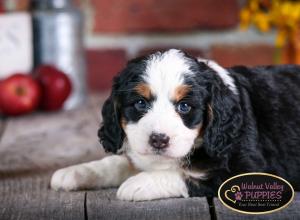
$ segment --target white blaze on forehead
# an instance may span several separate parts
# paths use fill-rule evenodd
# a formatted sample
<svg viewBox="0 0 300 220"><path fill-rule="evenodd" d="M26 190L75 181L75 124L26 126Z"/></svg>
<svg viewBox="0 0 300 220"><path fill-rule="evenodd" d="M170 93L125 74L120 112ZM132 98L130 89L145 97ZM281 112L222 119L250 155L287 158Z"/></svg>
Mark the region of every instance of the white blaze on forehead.
<svg viewBox="0 0 300 220"><path fill-rule="evenodd" d="M225 69L215 62L211 60L204 59L198 58L199 63L200 62L203 62L212 69L215 70L218 75L222 80L225 85L229 87L228 88L235 94L238 94L234 81L235 80L231 77L229 72Z"/></svg>
<svg viewBox="0 0 300 220"><path fill-rule="evenodd" d="M147 62L146 73L143 79L148 83L150 87L152 92L157 95L162 95L162 94L166 95L170 97L174 92L177 86L182 85L184 81L184 76L192 73L189 67L190 67L188 59L185 56L180 50L172 49L163 53L159 53L153 54Z"/></svg>
<svg viewBox="0 0 300 220"><path fill-rule="evenodd" d="M184 83L184 77L194 73L190 69L190 60L179 50L172 49L164 53L154 53L146 62L146 68L144 78L146 84L150 87L151 93L157 97L153 102L151 107L138 122L127 124L125 131L128 141L129 150L149 159L149 163L144 163L145 159L138 159L136 163L140 169L148 169L147 167L153 168L153 164L160 163L157 169L168 167L172 168L176 164L178 163L177 159L185 156L189 153L193 146L194 142L198 135L199 131L198 127L191 129L185 126L184 122L178 114L172 100L174 97L176 89ZM157 160L152 157L154 154L153 149L149 144L149 136L153 133L163 133L170 137L169 146L163 155L171 159L164 165Z"/></svg>

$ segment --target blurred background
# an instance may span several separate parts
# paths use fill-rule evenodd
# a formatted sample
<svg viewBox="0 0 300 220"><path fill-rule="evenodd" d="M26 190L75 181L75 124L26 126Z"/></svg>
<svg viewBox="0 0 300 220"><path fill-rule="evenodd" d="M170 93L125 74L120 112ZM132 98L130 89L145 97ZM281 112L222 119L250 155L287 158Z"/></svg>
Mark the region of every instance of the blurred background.
<svg viewBox="0 0 300 220"><path fill-rule="evenodd" d="M298 1L275 0L163 0L76 0L72 1L62 0L0 0L1 17L25 12L33 18L32 36L27 33L30 43L27 47L27 64L22 64L27 71L47 61L47 57L51 55L61 60L68 59L64 56L78 56L73 62L77 70L68 69L61 65L64 72L77 71L77 79L86 86L80 89L81 93L101 92L109 90L113 76L121 70L129 59L154 51L170 48L179 48L193 55L213 59L227 67L233 65L258 65L288 63L300 63L299 54L299 24L300 10ZM63 7L69 10L79 10L81 18L73 17L72 19L79 19L82 24L83 36L80 35L81 25L73 22L57 23L50 25L45 21L55 19L55 15L44 19L42 15L50 11L57 14ZM76 33L55 36L55 29L71 29L79 29ZM48 44L54 39L56 46L62 50L53 52L52 48L44 49L43 44ZM64 55L62 51L69 46L73 50L73 54ZM42 2L56 2L56 7L45 6ZM13 65L18 66L16 57L14 57ZM0 67L0 76L10 74L2 72ZM54 64L60 66L59 61L55 60ZM74 44L66 45L70 41L74 41ZM32 60L28 59L29 54L33 56ZM24 30L17 35L26 34ZM2 61L1 66L6 66ZM4 31L0 29L0 34ZM51 63L54 58L50 58ZM82 49L80 45L82 40Z"/></svg>

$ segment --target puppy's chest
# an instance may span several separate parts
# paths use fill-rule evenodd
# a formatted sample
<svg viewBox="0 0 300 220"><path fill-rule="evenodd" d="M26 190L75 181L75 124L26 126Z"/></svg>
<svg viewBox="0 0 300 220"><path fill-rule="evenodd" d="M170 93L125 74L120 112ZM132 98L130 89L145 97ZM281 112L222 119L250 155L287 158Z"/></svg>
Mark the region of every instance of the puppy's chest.
<svg viewBox="0 0 300 220"><path fill-rule="evenodd" d="M129 159L134 167L139 170L144 171L148 171L167 170L181 170L180 165L178 161L176 160L157 155L142 155L134 153L135 152L130 152L126 152L126 154Z"/></svg>

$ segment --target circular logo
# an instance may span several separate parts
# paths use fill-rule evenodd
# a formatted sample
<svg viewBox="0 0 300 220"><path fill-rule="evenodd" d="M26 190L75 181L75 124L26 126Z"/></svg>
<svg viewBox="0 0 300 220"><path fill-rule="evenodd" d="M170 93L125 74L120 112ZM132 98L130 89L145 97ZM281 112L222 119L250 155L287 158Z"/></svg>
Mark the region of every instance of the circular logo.
<svg viewBox="0 0 300 220"><path fill-rule="evenodd" d="M225 181L220 187L218 191L218 196L221 202L227 207L235 211L243 213L252 214L262 214L274 212L284 208L293 200L294 196L294 190L290 183L281 177L266 173L247 173L235 176Z"/></svg>

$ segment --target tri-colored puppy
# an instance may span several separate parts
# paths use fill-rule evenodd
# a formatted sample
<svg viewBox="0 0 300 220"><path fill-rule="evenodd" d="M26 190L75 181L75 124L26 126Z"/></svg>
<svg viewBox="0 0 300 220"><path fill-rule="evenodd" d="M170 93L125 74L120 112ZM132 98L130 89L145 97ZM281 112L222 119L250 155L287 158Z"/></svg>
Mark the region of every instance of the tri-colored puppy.
<svg viewBox="0 0 300 220"><path fill-rule="evenodd" d="M103 122L98 134L105 150L117 154L103 159L58 170L52 177L51 183L52 189L75 190L108 187L119 187L117 194L118 199L135 201L174 197L205 196L213 196L222 182L229 177L243 172L266 172L278 175L288 180L296 189L300 189L300 67L294 65L272 66L249 68L240 66L226 69L211 61L194 58L178 50L172 49L165 52L159 52L130 61L124 70L115 78L111 94L104 104L102 112Z"/></svg>

